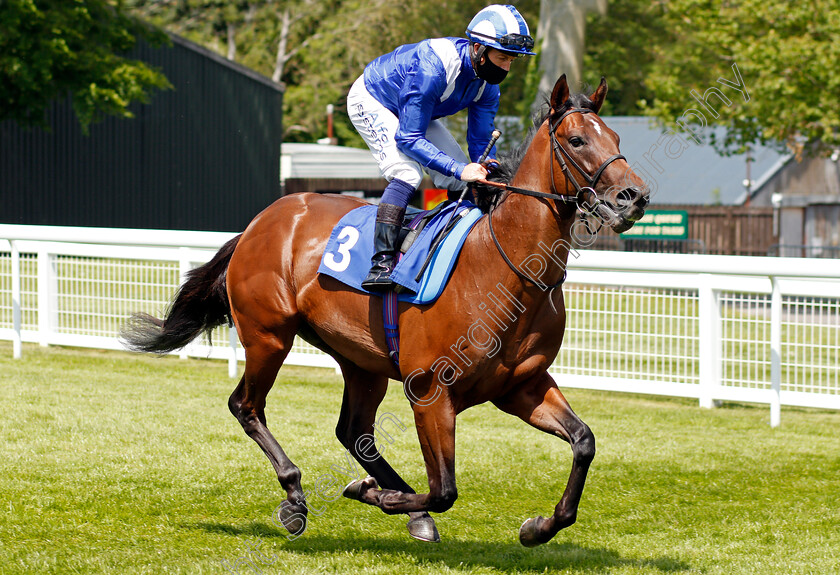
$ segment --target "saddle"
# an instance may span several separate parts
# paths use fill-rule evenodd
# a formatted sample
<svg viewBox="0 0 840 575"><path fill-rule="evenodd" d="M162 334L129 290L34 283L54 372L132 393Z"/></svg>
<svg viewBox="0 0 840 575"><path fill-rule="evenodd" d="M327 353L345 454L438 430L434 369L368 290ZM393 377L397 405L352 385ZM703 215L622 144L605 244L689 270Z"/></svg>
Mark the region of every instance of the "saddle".
<svg viewBox="0 0 840 575"><path fill-rule="evenodd" d="M398 362L399 342L398 319L398 301L416 304L431 304L441 295L453 269L461 249L470 231L484 214L471 202L464 202L456 206L455 202L447 201L428 211L413 208L407 211L399 239L398 261L391 275L392 281L398 286L395 290L380 294L383 299L383 316L388 347L393 361ZM373 231L377 205L366 205L350 211L335 225L324 249L318 273L334 278L352 288L368 293L361 284L368 271L373 248Z"/></svg>
<svg viewBox="0 0 840 575"><path fill-rule="evenodd" d="M404 221L405 226L401 233L398 261L391 276L392 281L404 288L400 294L400 300L418 304L432 303L442 292L468 233L483 213L470 202L460 203L456 214L454 202L446 202L427 212L415 209L409 211ZM335 225L323 253L318 273L330 276L351 287L367 293L361 284L369 269L373 246L373 230L377 207L373 205L365 205L349 212Z"/></svg>

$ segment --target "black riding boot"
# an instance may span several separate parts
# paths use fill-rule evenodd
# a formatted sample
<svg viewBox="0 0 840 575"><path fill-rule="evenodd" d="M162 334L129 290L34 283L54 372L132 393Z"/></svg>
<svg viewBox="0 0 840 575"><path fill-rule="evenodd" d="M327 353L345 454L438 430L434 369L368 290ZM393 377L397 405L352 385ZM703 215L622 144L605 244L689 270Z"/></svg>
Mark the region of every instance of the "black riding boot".
<svg viewBox="0 0 840 575"><path fill-rule="evenodd" d="M376 292L390 291L396 285L391 281L390 276L396 264L395 259L398 239L402 225L405 208L390 204L381 204L378 207L374 233L374 254L371 261L372 267L361 285L366 290Z"/></svg>

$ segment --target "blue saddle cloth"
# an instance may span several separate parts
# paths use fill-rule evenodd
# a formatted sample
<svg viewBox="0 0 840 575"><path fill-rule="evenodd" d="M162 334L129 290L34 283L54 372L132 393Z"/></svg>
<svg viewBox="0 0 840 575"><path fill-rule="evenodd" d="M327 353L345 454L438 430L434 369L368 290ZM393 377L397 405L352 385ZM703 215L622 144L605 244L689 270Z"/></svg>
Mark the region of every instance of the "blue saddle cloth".
<svg viewBox="0 0 840 575"><path fill-rule="evenodd" d="M400 293L399 300L422 304L433 302L440 296L452 270L458 254L469 232L482 215L481 211L470 202L462 202L452 220L457 223L442 242L437 245L429 265L419 281L415 279L427 258L437 236L446 226L455 207L454 203L441 210L422 230L398 263L391 276L393 281L414 293ZM332 277L353 288L368 293L361 285L370 268L373 251L373 234L377 205L368 205L353 210L343 217L334 228L323 252L318 272Z"/></svg>

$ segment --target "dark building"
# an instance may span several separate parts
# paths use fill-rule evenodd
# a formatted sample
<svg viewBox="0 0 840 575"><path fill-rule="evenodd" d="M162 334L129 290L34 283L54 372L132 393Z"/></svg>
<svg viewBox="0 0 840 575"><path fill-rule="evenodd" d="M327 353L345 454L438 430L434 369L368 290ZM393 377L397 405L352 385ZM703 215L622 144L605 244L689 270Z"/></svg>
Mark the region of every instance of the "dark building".
<svg viewBox="0 0 840 575"><path fill-rule="evenodd" d="M154 94L149 105L133 104L134 119L109 118L90 127L88 136L83 135L68 100L54 103L48 113L50 131L20 128L14 121L0 123L0 223L20 224L227 231L241 231L255 215L280 196L280 167L282 87L262 76L182 38L171 35L172 46L156 48L141 42L127 55L160 68L175 88Z"/></svg>

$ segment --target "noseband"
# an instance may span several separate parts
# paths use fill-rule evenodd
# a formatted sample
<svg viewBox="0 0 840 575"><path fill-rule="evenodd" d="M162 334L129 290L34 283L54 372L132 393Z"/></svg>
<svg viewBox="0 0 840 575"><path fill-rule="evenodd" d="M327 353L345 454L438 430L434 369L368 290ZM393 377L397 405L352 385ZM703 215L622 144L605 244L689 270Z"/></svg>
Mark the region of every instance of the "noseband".
<svg viewBox="0 0 840 575"><path fill-rule="evenodd" d="M591 176L577 163L571 155L560 143L555 132L566 117L574 113L586 114L594 111L584 108L571 108L563 113L554 123L549 125L549 134L553 153L567 182L571 182L575 190L574 194L560 193L556 190L554 176L554 161L550 161L551 193L540 192L511 186L497 182L492 182L484 180L480 183L507 190L509 192L568 203L574 203L581 212L582 217L585 213L591 213L602 203L594 189L606 168L613 162L620 159L627 160L622 154L616 154L607 158ZM520 278L543 289L553 289L563 284L566 278L566 271L564 268L562 278L552 286L541 284L523 273L513 264L504 251L497 238L492 223L492 213L495 206L491 206L488 212L488 223L491 236L500 254L508 265ZM570 163L584 180L587 185L582 187L573 176L569 167Z"/></svg>

